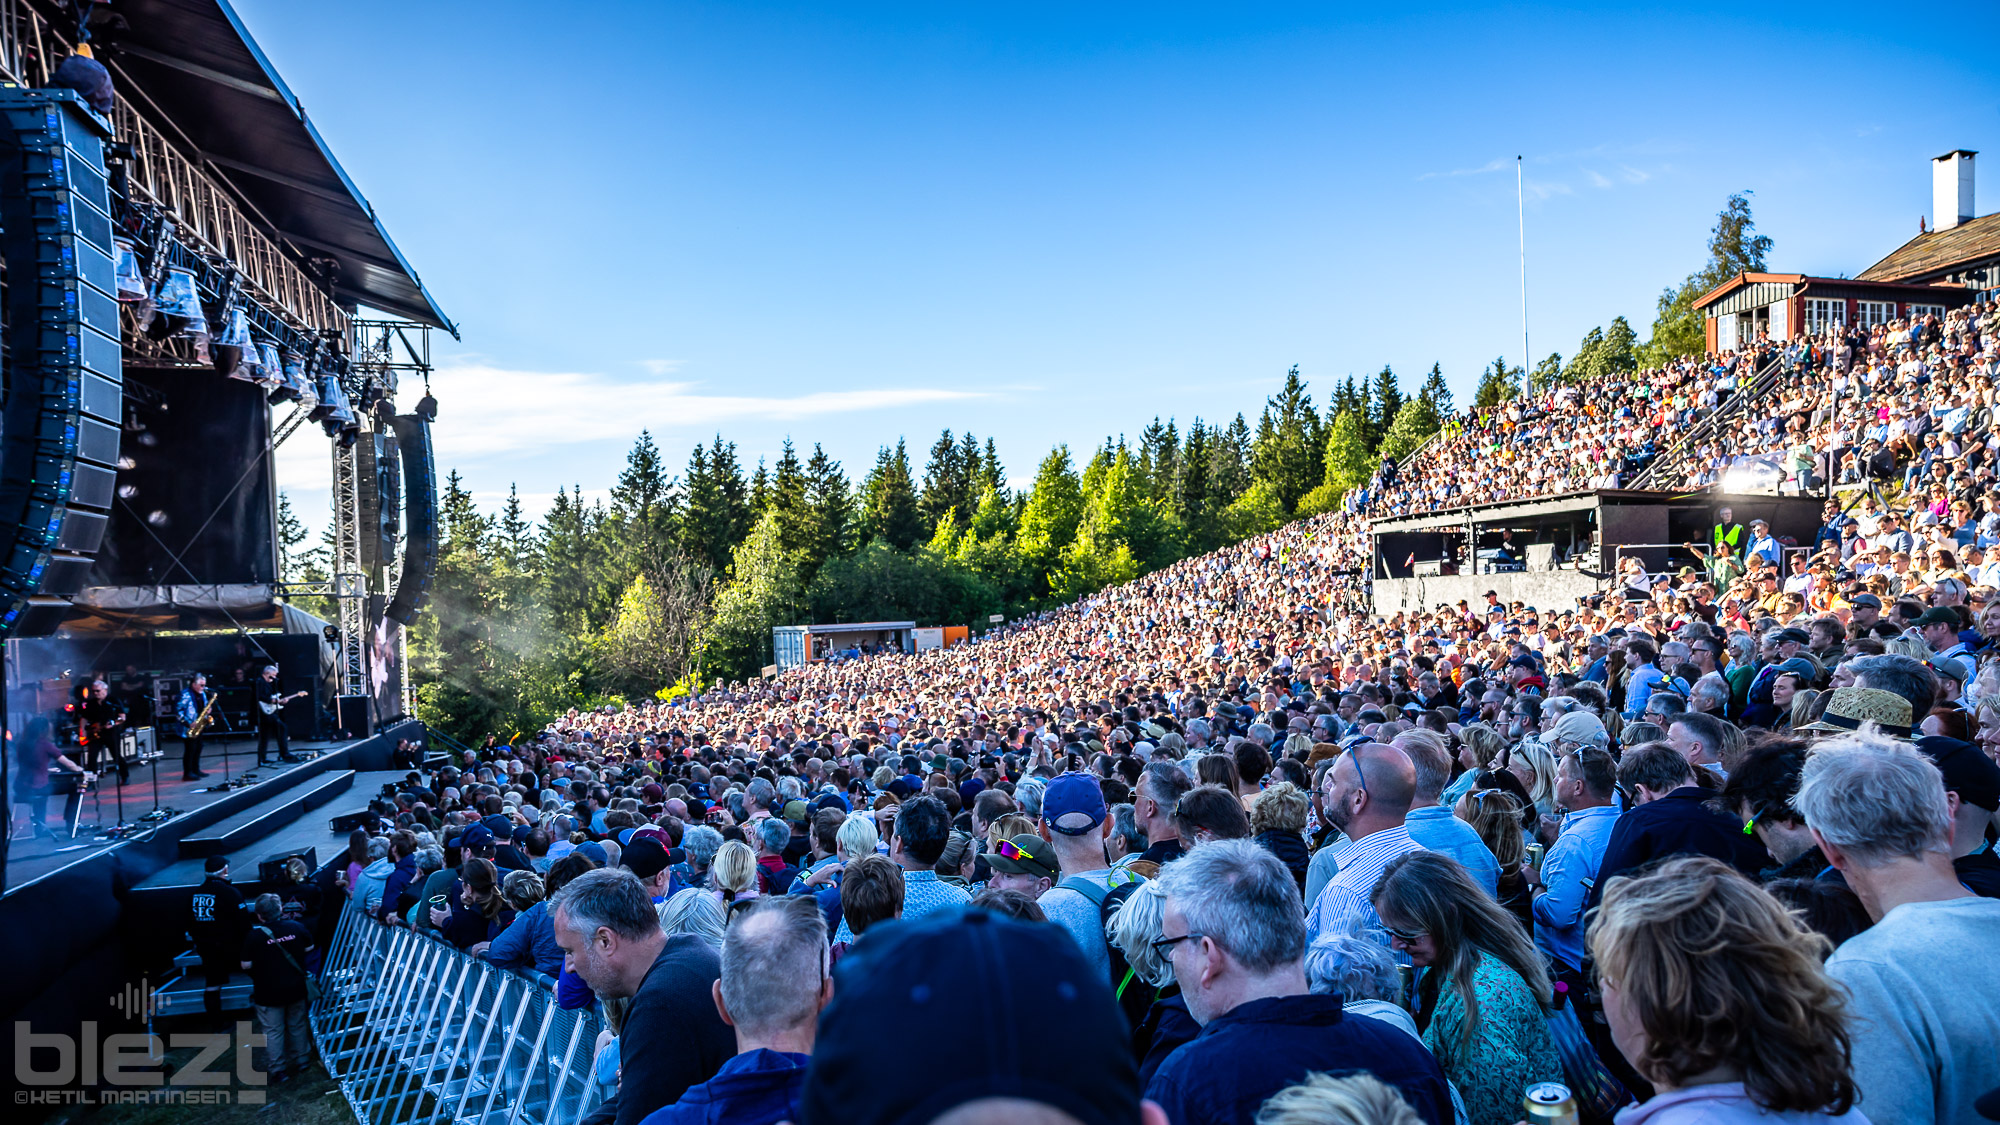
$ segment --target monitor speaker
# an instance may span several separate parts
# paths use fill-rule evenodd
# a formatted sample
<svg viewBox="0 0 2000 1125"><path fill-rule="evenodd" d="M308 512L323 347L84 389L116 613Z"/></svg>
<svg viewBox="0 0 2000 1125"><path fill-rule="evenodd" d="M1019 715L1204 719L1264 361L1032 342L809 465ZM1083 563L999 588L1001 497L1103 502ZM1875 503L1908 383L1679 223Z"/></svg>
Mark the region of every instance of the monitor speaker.
<svg viewBox="0 0 2000 1125"><path fill-rule="evenodd" d="M373 733L370 715L371 697L364 695L344 695L336 697L338 724L348 738L364 738Z"/></svg>
<svg viewBox="0 0 2000 1125"><path fill-rule="evenodd" d="M403 493L406 515L401 573L384 616L408 626L427 601L428 589L436 568L438 549L438 501L429 423L419 415L399 415L393 420L403 473Z"/></svg>
<svg viewBox="0 0 2000 1125"><path fill-rule="evenodd" d="M104 537L112 498L123 410L122 367L112 216L103 150L112 130L71 91L0 87L0 249L7 266L7 395L0 416L0 636L47 636L62 622Z"/></svg>
<svg viewBox="0 0 2000 1125"><path fill-rule="evenodd" d="M258 880L267 890L281 885L284 866L292 858L303 859L309 873L318 870L316 847L309 845L279 852L258 861Z"/></svg>

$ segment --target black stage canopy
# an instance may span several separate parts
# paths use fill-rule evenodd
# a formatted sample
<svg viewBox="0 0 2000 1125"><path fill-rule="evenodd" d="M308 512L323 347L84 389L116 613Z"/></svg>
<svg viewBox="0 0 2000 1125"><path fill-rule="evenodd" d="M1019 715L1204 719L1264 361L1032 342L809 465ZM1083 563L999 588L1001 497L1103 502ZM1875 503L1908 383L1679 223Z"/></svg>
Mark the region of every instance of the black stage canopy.
<svg viewBox="0 0 2000 1125"><path fill-rule="evenodd" d="M360 304L458 334L316 131L296 96L289 90L226 0L119 0L93 23L93 47L114 72L118 93L164 129L215 176L228 182L249 204L254 214L275 227L274 235L307 258L330 257L340 265L332 295L342 304Z"/></svg>

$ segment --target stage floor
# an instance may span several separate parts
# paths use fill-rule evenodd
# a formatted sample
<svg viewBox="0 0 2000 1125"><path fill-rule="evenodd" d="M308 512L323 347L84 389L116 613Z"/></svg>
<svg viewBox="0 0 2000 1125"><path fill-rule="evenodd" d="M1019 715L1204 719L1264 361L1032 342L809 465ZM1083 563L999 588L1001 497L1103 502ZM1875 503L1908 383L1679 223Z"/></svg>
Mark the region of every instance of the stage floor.
<svg viewBox="0 0 2000 1125"><path fill-rule="evenodd" d="M309 813L237 850L223 853L230 860L232 881L247 886L256 882L258 861L269 856L310 846L316 848L320 864L347 847L348 833L331 831L330 818L340 812L361 810L386 785L407 775L407 771L357 771L352 788L325 809ZM160 870L133 886L134 893L182 891L199 885L205 878L204 859L182 859Z"/></svg>
<svg viewBox="0 0 2000 1125"><path fill-rule="evenodd" d="M257 766L253 745L229 749L226 778L224 757L212 744L201 764L211 776L197 781L183 781L178 743L170 743L166 756L133 769L122 791L114 778L100 778L96 789L83 795L75 838L60 823L65 797L48 798L48 823L55 839L37 835L24 827L24 805L12 805L15 829L6 857L6 886L10 892L72 864L90 860L127 844L146 842L163 827L181 828L185 818L253 787L278 793L330 768L322 757L352 746L353 742L299 742L292 743L300 762ZM379 780L369 789L355 788L334 802L344 811L350 802L360 809L381 786ZM143 820L155 807L174 811L173 818ZM120 823L120 800L127 832L111 834Z"/></svg>

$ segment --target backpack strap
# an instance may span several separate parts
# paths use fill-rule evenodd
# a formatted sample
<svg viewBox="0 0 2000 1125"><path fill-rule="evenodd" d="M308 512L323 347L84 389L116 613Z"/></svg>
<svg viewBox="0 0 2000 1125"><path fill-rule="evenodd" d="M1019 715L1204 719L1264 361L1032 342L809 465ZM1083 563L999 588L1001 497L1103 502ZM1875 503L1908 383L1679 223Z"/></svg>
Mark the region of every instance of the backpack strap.
<svg viewBox="0 0 2000 1125"><path fill-rule="evenodd" d="M274 932L263 926L259 925L252 928L257 932L262 935L268 944L275 948L293 968L303 976L310 976L286 947L276 944Z"/></svg>
<svg viewBox="0 0 2000 1125"><path fill-rule="evenodd" d="M1095 907L1101 909L1110 889L1089 880L1078 877L1065 877L1057 883L1055 887L1069 889L1089 899Z"/></svg>

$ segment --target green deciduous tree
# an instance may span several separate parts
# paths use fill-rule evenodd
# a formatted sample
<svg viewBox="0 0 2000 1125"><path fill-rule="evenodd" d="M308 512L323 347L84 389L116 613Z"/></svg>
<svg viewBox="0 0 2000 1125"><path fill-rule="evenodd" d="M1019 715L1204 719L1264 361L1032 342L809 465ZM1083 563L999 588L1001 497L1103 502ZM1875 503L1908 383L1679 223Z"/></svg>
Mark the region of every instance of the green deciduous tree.
<svg viewBox="0 0 2000 1125"><path fill-rule="evenodd" d="M1665 288L1658 299L1650 338L1639 350L1639 360L1650 367L1658 367L1680 356L1704 352L1707 343L1703 314L1692 306L1695 299L1741 272L1762 272L1767 269L1766 260L1773 244L1770 237L1756 234L1747 191L1730 195L1709 236L1707 262L1677 285Z"/></svg>

